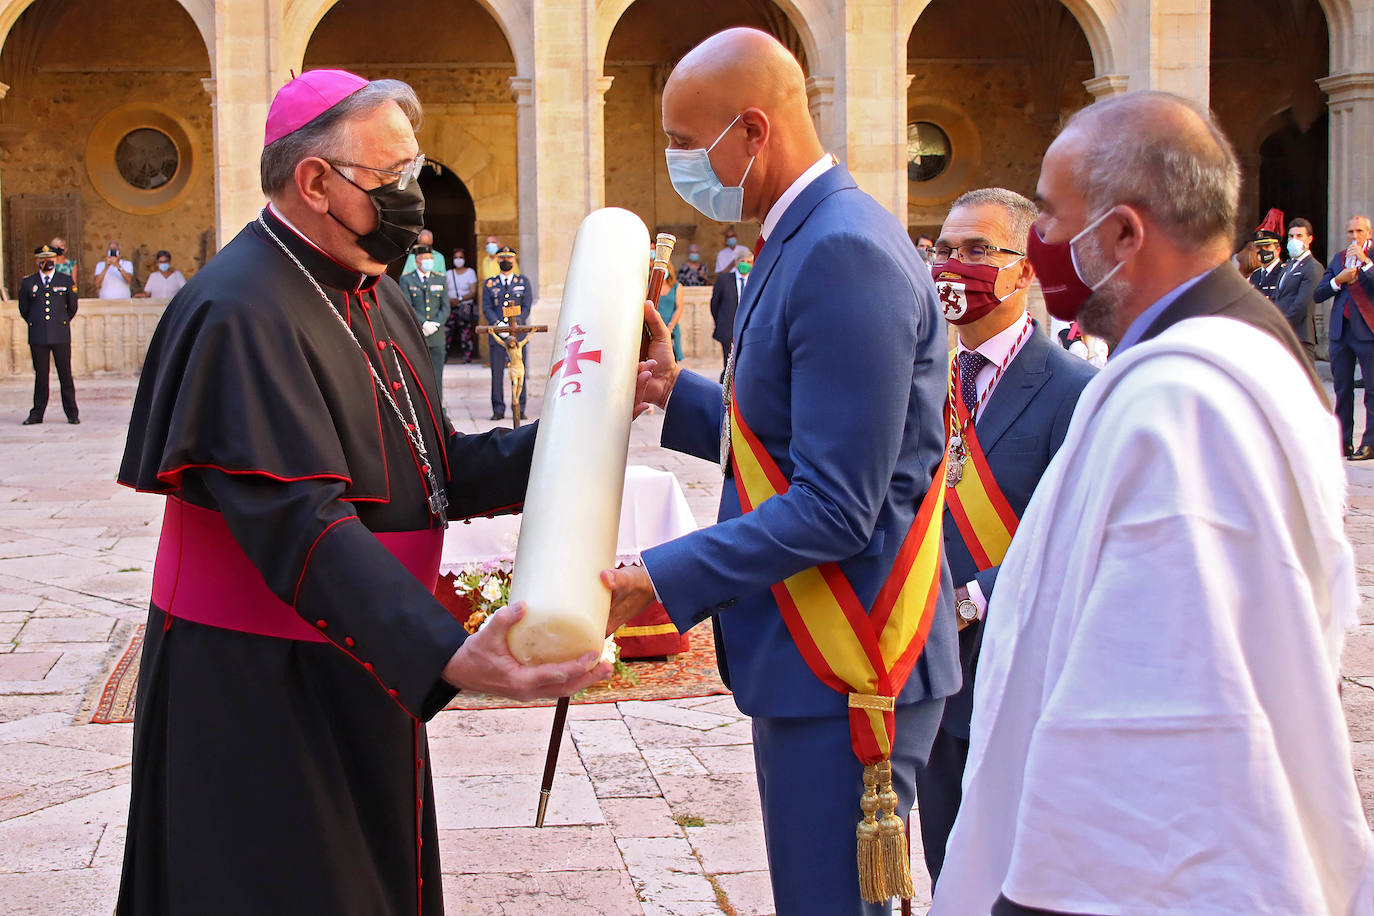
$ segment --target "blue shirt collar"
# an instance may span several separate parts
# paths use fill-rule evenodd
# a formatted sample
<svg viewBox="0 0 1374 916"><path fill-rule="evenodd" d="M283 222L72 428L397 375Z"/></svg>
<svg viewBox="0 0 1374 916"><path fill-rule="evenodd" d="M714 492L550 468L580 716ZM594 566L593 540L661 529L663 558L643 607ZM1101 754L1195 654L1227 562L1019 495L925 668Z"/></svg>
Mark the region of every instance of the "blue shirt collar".
<svg viewBox="0 0 1374 916"><path fill-rule="evenodd" d="M1110 356L1114 358L1138 342L1157 318L1173 303L1210 273L1210 269L1186 281L1167 293L1139 315L1130 325Z"/></svg>

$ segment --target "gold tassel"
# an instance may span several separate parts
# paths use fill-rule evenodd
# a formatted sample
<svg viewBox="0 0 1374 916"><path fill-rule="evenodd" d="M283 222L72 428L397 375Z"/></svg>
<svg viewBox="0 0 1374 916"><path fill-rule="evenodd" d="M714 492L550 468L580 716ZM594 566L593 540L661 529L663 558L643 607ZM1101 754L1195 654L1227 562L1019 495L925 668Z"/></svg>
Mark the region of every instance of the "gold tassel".
<svg viewBox="0 0 1374 916"><path fill-rule="evenodd" d="M878 779L878 799L883 815L879 824L880 844L880 853L883 869L885 899L894 896L909 900L913 895L913 884L910 863L910 858L903 820L897 815L898 797L892 785L891 761L884 760L876 764Z"/></svg>
<svg viewBox="0 0 1374 916"><path fill-rule="evenodd" d="M878 775L875 765L866 765L863 773L864 791L859 804L864 816L857 826L858 853L857 857L860 891L864 900L873 903L885 902L889 896L884 891L884 872L880 839L880 826L875 816L880 806L879 796L877 791Z"/></svg>

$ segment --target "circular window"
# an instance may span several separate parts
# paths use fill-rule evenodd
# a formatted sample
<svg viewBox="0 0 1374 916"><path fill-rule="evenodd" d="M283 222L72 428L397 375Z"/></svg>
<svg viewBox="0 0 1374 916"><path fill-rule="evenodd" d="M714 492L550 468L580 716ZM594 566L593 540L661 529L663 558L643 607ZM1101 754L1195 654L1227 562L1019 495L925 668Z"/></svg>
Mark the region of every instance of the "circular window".
<svg viewBox="0 0 1374 916"><path fill-rule="evenodd" d="M154 103L133 103L110 110L94 125L87 139L85 160L88 174L96 191L111 205L127 213L149 215L164 212L184 202L195 186L201 166L196 141L189 125L171 110Z"/></svg>
<svg viewBox="0 0 1374 916"><path fill-rule="evenodd" d="M179 158L175 143L162 131L152 128L140 128L129 132L117 144L115 152L115 163L120 175L131 185L142 190L156 189L170 182L176 174Z"/></svg>
<svg viewBox="0 0 1374 916"><path fill-rule="evenodd" d="M941 175L949 165L950 157L950 140L944 130L934 123L927 121L918 121L908 124L908 139L907 152L909 180L917 182L929 181Z"/></svg>

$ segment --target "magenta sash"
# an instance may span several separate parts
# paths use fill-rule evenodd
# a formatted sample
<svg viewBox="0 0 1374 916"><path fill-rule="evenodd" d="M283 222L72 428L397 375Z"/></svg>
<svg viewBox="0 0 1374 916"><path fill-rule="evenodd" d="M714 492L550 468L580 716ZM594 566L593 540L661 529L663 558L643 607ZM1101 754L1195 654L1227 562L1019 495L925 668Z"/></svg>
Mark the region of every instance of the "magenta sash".
<svg viewBox="0 0 1374 916"><path fill-rule="evenodd" d="M262 576L238 544L221 514L169 495L157 552L151 601L168 615L202 624L264 636L326 643L324 637L270 590ZM437 582L443 539L443 528L418 531L373 533L377 540L402 562L416 578L432 592Z"/></svg>

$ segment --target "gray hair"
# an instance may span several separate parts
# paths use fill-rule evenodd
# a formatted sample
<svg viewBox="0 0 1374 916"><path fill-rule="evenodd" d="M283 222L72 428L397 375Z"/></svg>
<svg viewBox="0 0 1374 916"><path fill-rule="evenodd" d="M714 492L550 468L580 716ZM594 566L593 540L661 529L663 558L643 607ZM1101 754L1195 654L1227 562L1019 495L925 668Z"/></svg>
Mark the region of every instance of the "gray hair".
<svg viewBox="0 0 1374 916"><path fill-rule="evenodd" d="M1191 100L1163 91L1138 91L1101 100L1073 114L1064 131L1078 130L1086 141L1081 166L1081 187L1090 218L1110 207L1123 204L1141 208L1182 244L1199 245L1233 237L1238 211L1241 174L1234 148L1208 111ZM1202 130L1181 127L1176 116L1180 107L1200 120Z"/></svg>
<svg viewBox="0 0 1374 916"><path fill-rule="evenodd" d="M1010 236L1005 242L1018 250L1023 250L1031 228L1038 215L1038 210L1034 203L1024 196L1008 189L997 187L991 187L971 190L959 196L951 206L951 212L958 207L997 206L1007 213Z"/></svg>
<svg viewBox="0 0 1374 916"><path fill-rule="evenodd" d="M1351 217L1351 221L1357 221L1361 222L1367 231L1374 229L1374 225L1368 216L1361 214L1356 214Z"/></svg>
<svg viewBox="0 0 1374 916"><path fill-rule="evenodd" d="M304 159L312 156L327 159L351 158L351 138L347 129L348 122L364 119L388 102L395 102L410 121L413 129L418 130L422 121L422 110L415 92L407 83L398 80L386 79L372 81L299 128L266 146L260 158L260 180L263 193L271 198L292 182L297 165Z"/></svg>

